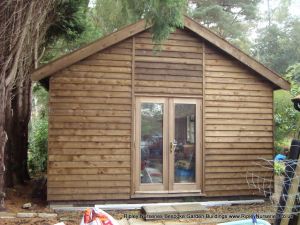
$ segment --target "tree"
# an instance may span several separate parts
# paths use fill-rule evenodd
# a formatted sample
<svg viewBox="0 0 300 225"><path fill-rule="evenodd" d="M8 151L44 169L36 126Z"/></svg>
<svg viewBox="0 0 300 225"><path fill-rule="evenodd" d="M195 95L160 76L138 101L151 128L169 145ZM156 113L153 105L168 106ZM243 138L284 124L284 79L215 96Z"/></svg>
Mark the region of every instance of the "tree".
<svg viewBox="0 0 300 225"><path fill-rule="evenodd" d="M291 84L291 88L290 92L281 90L275 92L275 110L274 114L275 124L275 145L278 149L278 146L285 145L285 143L289 141L290 138L298 138L299 134L300 124L300 116L299 112L295 110L291 101L292 98L300 94L300 63L298 63L289 67L285 76L285 78L289 80Z"/></svg>
<svg viewBox="0 0 300 225"><path fill-rule="evenodd" d="M300 55L300 51L299 47L300 43L300 18L294 17L289 14L290 0L281 0L279 6L272 10L272 14L270 22L271 23L259 29L257 33L259 34L256 40L253 49L253 55L260 61L272 69L280 74L285 74L288 67L294 64L299 61Z"/></svg>
<svg viewBox="0 0 300 225"><path fill-rule="evenodd" d="M205 26L214 31L219 35L232 43L236 45L244 50L248 51L250 47L250 42L248 38L249 34L250 28L254 26L253 22L256 22L258 18L258 4L261 0L243 0L239 1L229 0L190 0L190 5L191 9L190 13L193 18Z"/></svg>

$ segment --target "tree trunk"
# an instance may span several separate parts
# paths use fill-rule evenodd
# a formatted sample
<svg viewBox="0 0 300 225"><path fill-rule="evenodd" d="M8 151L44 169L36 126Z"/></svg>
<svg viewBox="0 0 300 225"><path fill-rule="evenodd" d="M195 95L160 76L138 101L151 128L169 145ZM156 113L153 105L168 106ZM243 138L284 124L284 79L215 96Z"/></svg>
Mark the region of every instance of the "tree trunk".
<svg viewBox="0 0 300 225"><path fill-rule="evenodd" d="M5 103L6 96L6 92L4 82L5 84L5 77L1 77L0 84L0 210L2 210L5 208L4 201L5 196L4 187L4 179L5 165L4 163L5 157L4 153L7 140L7 135L5 129L5 109L6 101Z"/></svg>

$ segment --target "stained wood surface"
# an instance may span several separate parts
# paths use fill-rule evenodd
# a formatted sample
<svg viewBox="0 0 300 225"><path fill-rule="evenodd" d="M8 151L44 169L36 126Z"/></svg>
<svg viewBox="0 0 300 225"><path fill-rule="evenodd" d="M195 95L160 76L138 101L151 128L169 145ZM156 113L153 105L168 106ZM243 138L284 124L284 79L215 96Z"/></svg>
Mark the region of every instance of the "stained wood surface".
<svg viewBox="0 0 300 225"><path fill-rule="evenodd" d="M49 117L48 184L48 201L66 200L129 199L130 193L130 181L131 117L132 113L131 86L132 55L131 57L132 40L127 40L118 44L75 64L70 66L51 78L50 89Z"/></svg>
<svg viewBox="0 0 300 225"><path fill-rule="evenodd" d="M247 175L255 174L269 180L273 180L273 172L258 165L261 159L271 160L273 157L273 116L272 112L273 96L273 89L270 84L238 62L207 43L206 45L205 66L206 85L205 94L206 105L205 110L206 125L205 126L205 162L206 168L205 179L206 185L205 187L207 196L250 195L254 193L259 194L258 190L254 190L249 187L247 179ZM258 183L262 181L254 180Z"/></svg>
<svg viewBox="0 0 300 225"><path fill-rule="evenodd" d="M151 34L147 31L140 34L136 35L135 56L135 92L138 94L164 94L195 95L202 95L202 44L201 39L195 38L192 34L183 32L179 30L172 34L171 34L169 39L164 42L162 46L155 46L161 49L155 51L151 38Z"/></svg>

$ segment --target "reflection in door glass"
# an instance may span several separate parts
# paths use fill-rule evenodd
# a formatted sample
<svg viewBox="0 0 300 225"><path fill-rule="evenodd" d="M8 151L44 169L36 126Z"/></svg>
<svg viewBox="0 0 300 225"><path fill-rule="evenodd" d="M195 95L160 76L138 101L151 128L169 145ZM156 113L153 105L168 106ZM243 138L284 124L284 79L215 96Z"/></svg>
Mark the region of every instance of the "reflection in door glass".
<svg viewBox="0 0 300 225"><path fill-rule="evenodd" d="M163 165L163 114L164 108L162 103L141 103L141 140L140 144L141 156L141 172L140 176L141 180L141 183L162 183Z"/></svg>
<svg viewBox="0 0 300 225"><path fill-rule="evenodd" d="M195 142L196 120L195 116L196 114L196 108L195 104L175 104L175 139L174 141L176 145L175 150L174 156L174 160L175 172L174 170L175 183L191 183L195 182Z"/></svg>

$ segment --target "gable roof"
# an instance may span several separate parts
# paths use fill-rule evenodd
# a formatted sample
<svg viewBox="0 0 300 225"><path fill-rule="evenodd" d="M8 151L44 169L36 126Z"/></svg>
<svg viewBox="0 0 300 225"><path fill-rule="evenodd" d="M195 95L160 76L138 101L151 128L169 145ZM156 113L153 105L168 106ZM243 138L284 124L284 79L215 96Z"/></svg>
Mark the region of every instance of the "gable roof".
<svg viewBox="0 0 300 225"><path fill-rule="evenodd" d="M127 26L122 29L102 38L95 41L79 49L61 57L39 68L32 73L31 80L37 81L47 77L81 60L102 50L137 34L149 28L146 24L145 20L140 20L139 22ZM215 46L219 48L233 57L271 82L278 88L286 89L286 90L290 89L290 84L278 74L265 66L240 50L219 36L195 21L185 15L184 20L184 27L200 36Z"/></svg>

